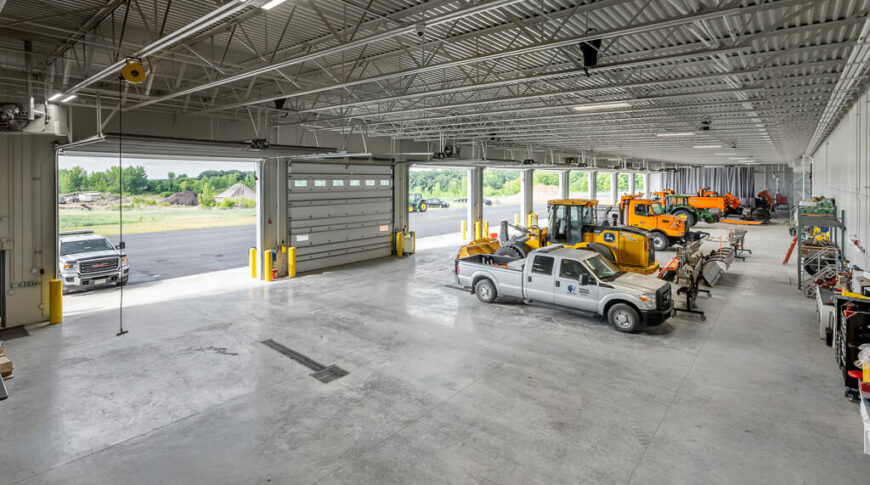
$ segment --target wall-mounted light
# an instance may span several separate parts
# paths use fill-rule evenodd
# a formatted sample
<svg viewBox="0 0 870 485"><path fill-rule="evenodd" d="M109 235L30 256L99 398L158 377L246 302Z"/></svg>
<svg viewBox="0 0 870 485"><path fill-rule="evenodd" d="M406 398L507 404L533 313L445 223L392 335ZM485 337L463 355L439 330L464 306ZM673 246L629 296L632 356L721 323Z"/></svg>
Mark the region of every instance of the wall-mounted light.
<svg viewBox="0 0 870 485"><path fill-rule="evenodd" d="M60 102L65 103L66 103L76 98L78 96L74 94L65 98Z"/></svg>
<svg viewBox="0 0 870 485"><path fill-rule="evenodd" d="M62 97L63 95L63 93L57 93L48 98L48 101L55 101Z"/></svg>

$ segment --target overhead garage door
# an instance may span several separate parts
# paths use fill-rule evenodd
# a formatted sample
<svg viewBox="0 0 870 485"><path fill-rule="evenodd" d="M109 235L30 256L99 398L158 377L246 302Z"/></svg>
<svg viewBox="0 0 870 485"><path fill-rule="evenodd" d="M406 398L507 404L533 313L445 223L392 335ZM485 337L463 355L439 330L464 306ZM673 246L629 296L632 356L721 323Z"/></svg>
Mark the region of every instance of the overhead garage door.
<svg viewBox="0 0 870 485"><path fill-rule="evenodd" d="M296 162L290 161L288 168L288 223L289 239L297 249L297 271L307 271L390 255L392 251L393 192L392 181L392 167L388 165Z"/></svg>

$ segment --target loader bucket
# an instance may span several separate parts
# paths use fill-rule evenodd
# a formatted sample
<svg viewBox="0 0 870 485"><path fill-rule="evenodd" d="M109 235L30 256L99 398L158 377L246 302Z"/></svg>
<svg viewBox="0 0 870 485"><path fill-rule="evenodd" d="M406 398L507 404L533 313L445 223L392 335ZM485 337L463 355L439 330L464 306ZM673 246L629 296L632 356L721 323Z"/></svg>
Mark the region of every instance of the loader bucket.
<svg viewBox="0 0 870 485"><path fill-rule="evenodd" d="M501 247L500 242L496 239L483 238L472 241L468 244L461 247L460 248L457 255L457 259L480 254L492 254Z"/></svg>

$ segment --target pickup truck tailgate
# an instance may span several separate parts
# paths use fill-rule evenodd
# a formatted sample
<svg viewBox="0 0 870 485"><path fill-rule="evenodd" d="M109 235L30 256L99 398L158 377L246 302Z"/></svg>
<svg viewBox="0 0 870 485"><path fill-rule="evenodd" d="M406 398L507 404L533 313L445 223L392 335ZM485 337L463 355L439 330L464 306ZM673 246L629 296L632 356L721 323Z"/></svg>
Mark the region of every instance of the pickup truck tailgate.
<svg viewBox="0 0 870 485"><path fill-rule="evenodd" d="M471 289L475 281L481 277L488 278L495 284L498 294L502 296L523 297L523 274L522 269L513 269L518 266L515 262L511 268L507 267L508 258L490 255L476 255L457 260L457 272L458 282L461 286Z"/></svg>

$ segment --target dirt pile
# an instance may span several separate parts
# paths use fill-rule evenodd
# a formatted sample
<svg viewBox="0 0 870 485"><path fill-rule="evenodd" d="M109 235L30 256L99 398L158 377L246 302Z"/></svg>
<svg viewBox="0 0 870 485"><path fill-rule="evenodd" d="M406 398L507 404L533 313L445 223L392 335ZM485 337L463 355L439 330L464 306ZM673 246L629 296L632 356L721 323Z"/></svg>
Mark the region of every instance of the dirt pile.
<svg viewBox="0 0 870 485"><path fill-rule="evenodd" d="M184 191L175 193L163 200L173 205L194 206L198 206L198 200L197 196L194 192L189 190Z"/></svg>

